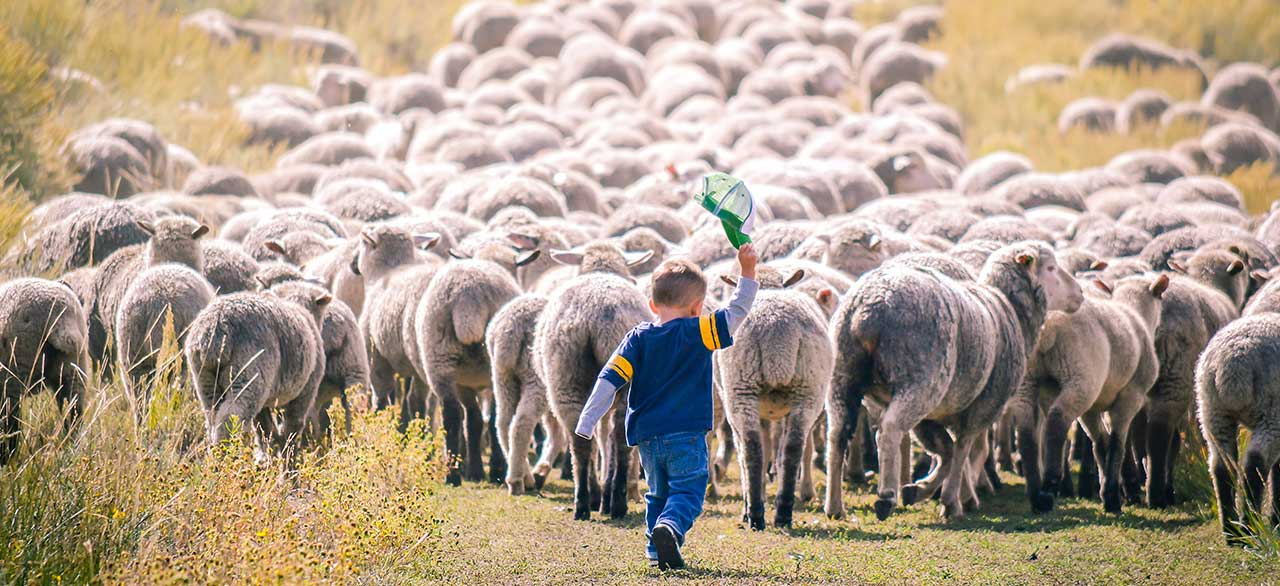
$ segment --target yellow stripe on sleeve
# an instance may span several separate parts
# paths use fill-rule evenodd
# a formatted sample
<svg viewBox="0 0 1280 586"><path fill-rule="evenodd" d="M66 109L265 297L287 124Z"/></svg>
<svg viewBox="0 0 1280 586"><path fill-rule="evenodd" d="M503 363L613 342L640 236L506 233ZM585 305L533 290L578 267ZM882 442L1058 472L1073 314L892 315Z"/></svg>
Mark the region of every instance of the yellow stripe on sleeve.
<svg viewBox="0 0 1280 586"><path fill-rule="evenodd" d="M715 345L715 350L721 349L723 346L718 331L718 325L716 319L716 314L713 313L708 316L712 331L712 335Z"/></svg>
<svg viewBox="0 0 1280 586"><path fill-rule="evenodd" d="M633 367L629 361L624 357L620 355L615 355L612 360L613 367L626 379L629 379L633 377L634 371Z"/></svg>
<svg viewBox="0 0 1280 586"><path fill-rule="evenodd" d="M708 350L716 350L716 344L712 334L713 320L713 315L704 315L699 318L699 323L701 338L704 345Z"/></svg>
<svg viewBox="0 0 1280 586"><path fill-rule="evenodd" d="M629 381L631 377L624 373L620 367L616 364L611 364L610 368L620 376L623 380L625 382Z"/></svg>

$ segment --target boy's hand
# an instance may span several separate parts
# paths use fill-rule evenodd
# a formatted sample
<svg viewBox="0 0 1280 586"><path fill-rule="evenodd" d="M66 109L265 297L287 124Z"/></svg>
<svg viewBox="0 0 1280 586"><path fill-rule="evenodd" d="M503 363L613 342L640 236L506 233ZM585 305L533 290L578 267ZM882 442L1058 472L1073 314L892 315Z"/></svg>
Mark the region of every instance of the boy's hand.
<svg viewBox="0 0 1280 586"><path fill-rule="evenodd" d="M756 277L756 265L758 261L758 257L751 243L747 243L740 247L737 253L737 259L740 266L741 277L748 278L754 280Z"/></svg>

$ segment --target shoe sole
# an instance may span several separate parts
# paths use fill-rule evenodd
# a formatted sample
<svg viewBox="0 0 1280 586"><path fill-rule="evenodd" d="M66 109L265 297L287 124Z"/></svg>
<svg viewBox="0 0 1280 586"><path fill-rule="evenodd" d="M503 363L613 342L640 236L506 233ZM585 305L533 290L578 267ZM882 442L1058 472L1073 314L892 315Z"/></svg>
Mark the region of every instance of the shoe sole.
<svg viewBox="0 0 1280 586"><path fill-rule="evenodd" d="M685 567L674 532L664 525L660 525L654 529L652 536L653 543L658 556L658 568L663 569L677 569Z"/></svg>

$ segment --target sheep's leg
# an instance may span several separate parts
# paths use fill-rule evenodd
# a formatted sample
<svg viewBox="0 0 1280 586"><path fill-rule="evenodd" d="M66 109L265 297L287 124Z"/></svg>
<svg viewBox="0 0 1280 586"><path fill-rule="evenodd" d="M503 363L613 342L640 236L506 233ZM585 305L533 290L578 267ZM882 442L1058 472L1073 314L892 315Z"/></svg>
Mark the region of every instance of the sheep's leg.
<svg viewBox="0 0 1280 586"><path fill-rule="evenodd" d="M463 434L463 407L456 397L446 397L441 406L442 420L445 436L445 448L448 470L446 478L447 485L460 486L462 481L462 472L458 461L461 457ZM406 409L409 402L406 398Z"/></svg>
<svg viewBox="0 0 1280 586"><path fill-rule="evenodd" d="M1130 389L1123 393L1108 412L1109 428L1106 435L1096 434L1100 429L1089 428L1088 432L1093 441L1093 451L1098 464L1100 492L1106 511L1118 514L1121 510L1123 499L1121 485L1122 471L1127 452L1127 443L1132 422L1145 401L1145 391L1141 389ZM1083 420L1087 427L1101 422L1090 422L1087 418Z"/></svg>
<svg viewBox="0 0 1280 586"><path fill-rule="evenodd" d="M471 482L481 482L484 478L483 446L482 442L485 429L485 424L477 393L469 391L463 391L458 397L462 404L464 410L465 424L465 456L464 479Z"/></svg>
<svg viewBox="0 0 1280 586"><path fill-rule="evenodd" d="M284 458L288 469L292 471L296 466L296 457L299 447L303 441L303 434L315 406L315 393L305 393L304 394L285 405L281 413L277 442L279 454Z"/></svg>
<svg viewBox="0 0 1280 586"><path fill-rule="evenodd" d="M813 500L816 495L814 484L813 472L815 456L815 439L813 433L806 433L803 450L803 458L800 463L799 498L800 502L807 503Z"/></svg>
<svg viewBox="0 0 1280 586"><path fill-rule="evenodd" d="M712 464L708 470L708 483L706 495L706 500L718 500L720 496L718 488L719 475L718 464ZM705 439L707 443L708 453L712 453L711 446L712 439L716 433L713 431L708 433Z"/></svg>
<svg viewBox="0 0 1280 586"><path fill-rule="evenodd" d="M1280 526L1280 461L1272 466L1270 473L1270 493L1269 498L1271 510L1270 520L1271 526Z"/></svg>
<svg viewBox="0 0 1280 586"><path fill-rule="evenodd" d="M1014 429L1014 424L1013 417L1007 410L1001 417L995 428L996 442L998 455L997 462L999 470L1010 472L1014 472L1014 463L1013 459L1014 443L1013 437Z"/></svg>
<svg viewBox="0 0 1280 586"><path fill-rule="evenodd" d="M718 442L716 454L716 460L717 474L722 475L726 473L729 466L734 457L734 438L733 431L726 417L716 428L715 432Z"/></svg>
<svg viewBox="0 0 1280 586"><path fill-rule="evenodd" d="M869 425L868 416L865 410L859 410L856 418L856 422L850 435L845 452L844 467L844 481L857 485L863 485L867 484L866 465L866 457L868 429Z"/></svg>
<svg viewBox="0 0 1280 586"><path fill-rule="evenodd" d="M763 468L767 478L766 483L774 480L776 475L775 465L776 459L776 446L773 440L773 431L771 422L766 422L762 421L760 425L760 432L763 460Z"/></svg>
<svg viewBox="0 0 1280 586"><path fill-rule="evenodd" d="M402 433L413 419L425 419L427 412L427 395L431 393L426 381L413 377L403 379L404 394L400 407L400 429ZM449 428L449 424L446 420L443 424L447 435ZM432 430L436 429L433 423L427 427ZM442 410L446 408L442 406Z"/></svg>
<svg viewBox="0 0 1280 586"><path fill-rule="evenodd" d="M372 350L369 357L370 363L370 382L372 394L372 406L375 411L384 409L393 403L396 397L398 386L394 368L386 358L376 350Z"/></svg>
<svg viewBox="0 0 1280 586"><path fill-rule="evenodd" d="M991 494L999 493L1003 486L1003 482L999 475L999 468L995 451L994 437L990 437L994 434L994 429L988 433L986 454L983 463L985 481L983 487L990 489Z"/></svg>
<svg viewBox="0 0 1280 586"><path fill-rule="evenodd" d="M625 519L628 507L628 479L630 475L631 461L630 447L627 445L625 429L626 409L614 409L614 415L615 423L608 446L612 453L608 472L606 489L611 495L608 512L613 519Z"/></svg>
<svg viewBox="0 0 1280 586"><path fill-rule="evenodd" d="M913 428L927 415L929 408L922 399L929 394L930 389L921 389L917 392L904 392L895 397L883 414L878 441L880 480L877 492L878 496L875 506L877 518L881 520L887 519L897 505L902 488L902 470L903 460L901 452L902 442L907 440L907 431Z"/></svg>
<svg viewBox="0 0 1280 586"><path fill-rule="evenodd" d="M1073 422L1063 411L1061 407L1055 404L1046 411L1042 434L1045 469L1043 473L1043 490L1051 494L1060 494L1058 490L1066 474L1064 463L1065 452L1068 440L1068 434ZM1068 396L1072 391L1064 388L1061 396Z"/></svg>
<svg viewBox="0 0 1280 586"><path fill-rule="evenodd" d="M521 494L536 483L533 473L530 469L528 454L532 441L533 430L540 417L538 402L531 392L520 397L519 403L515 407L514 413L510 412L510 406L499 411L498 418L499 434L508 433L506 444L503 448L507 456L507 466L506 481L509 491L513 495ZM549 445L551 441L546 441L544 447Z"/></svg>
<svg viewBox="0 0 1280 586"><path fill-rule="evenodd" d="M991 453L989 439L992 431L988 428L977 437L968 465L970 481L966 486L973 494L974 501L977 497L976 489L981 489L989 493L994 493L995 489L991 483L987 471L987 464ZM966 493L963 501L968 505L970 495ZM994 468L994 460L991 458L992 468Z"/></svg>
<svg viewBox="0 0 1280 586"><path fill-rule="evenodd" d="M732 434L735 444L739 449L735 449L740 471L740 485L743 508L742 519L742 523L748 523L750 519L748 495L750 494L749 477L747 473L746 453L742 448L745 444L743 437L736 429L732 429Z"/></svg>
<svg viewBox="0 0 1280 586"><path fill-rule="evenodd" d="M860 411L861 396L857 396L858 404L851 403L854 397L839 395L833 392L829 399L826 411L827 429L825 457L826 487L824 503L824 511L831 519L842 519L846 513L843 503L842 483L845 475L843 469L846 458L846 451L855 432L857 419ZM854 456L861 457L861 452Z"/></svg>
<svg viewBox="0 0 1280 586"><path fill-rule="evenodd" d="M566 450L567 437L558 420L548 414L542 417L543 425L546 434L539 460L533 469L533 485L536 490L541 490L555 462Z"/></svg>
<svg viewBox="0 0 1280 586"><path fill-rule="evenodd" d="M1042 485L1042 475L1040 469L1040 446L1038 428L1038 420L1039 410L1033 402L1016 397L1007 410L1014 414L1014 423L1017 434L1017 446L1020 456L1019 460L1026 485L1026 492L1033 511L1041 513L1052 511L1054 505L1054 494Z"/></svg>
<svg viewBox="0 0 1280 586"><path fill-rule="evenodd" d="M627 458L630 463L626 484L626 493L628 501L644 502L644 494L641 490L640 485L640 480L643 476L643 469L638 454L628 446L624 448L627 454Z"/></svg>
<svg viewBox="0 0 1280 586"><path fill-rule="evenodd" d="M1218 507L1220 525L1228 544L1241 545L1243 536L1236 511L1235 484L1234 473L1237 468L1238 440L1238 426L1234 421L1221 417L1212 417L1204 427L1209 452L1208 463L1211 477L1213 481Z"/></svg>
<svg viewBox="0 0 1280 586"><path fill-rule="evenodd" d="M597 492L593 496L593 511L607 513L611 512L612 497L611 482L613 478L612 467L612 461L616 455L612 447L611 439L614 431L614 419L617 409L607 414L600 427L600 434L601 440L594 461L594 470L604 477L600 479L601 484L596 487Z"/></svg>
<svg viewBox="0 0 1280 586"><path fill-rule="evenodd" d="M496 401L490 400L488 404L487 433L490 453L489 462L489 479L490 483L499 485L504 484L508 469L508 463L505 452L500 448L499 436L507 433L508 428L503 427L499 433L496 414ZM523 459L527 463L527 456ZM524 451L527 453L527 446Z"/></svg>
<svg viewBox="0 0 1280 586"><path fill-rule="evenodd" d="M1094 442L1082 428L1078 428L1072 444L1072 451L1077 453L1080 461L1080 473L1077 488L1077 496L1081 498L1092 499L1096 496L1101 494L1101 485L1097 482L1101 477L1099 469L1100 462L1096 457Z"/></svg>
<svg viewBox="0 0 1280 586"><path fill-rule="evenodd" d="M942 514L948 521L954 521L963 518L965 513L961 498L961 494L968 471L966 465L977 434L971 433L958 437L949 457L944 456L940 466L945 469L946 474L942 486Z"/></svg>
<svg viewBox="0 0 1280 586"><path fill-rule="evenodd" d="M1170 469L1172 468L1175 436L1177 432L1175 423L1172 417L1168 417L1161 413L1149 413L1148 426L1148 442L1147 490L1149 505L1153 508L1165 508L1173 504L1170 498L1169 489L1166 485L1170 476Z"/></svg>
<svg viewBox="0 0 1280 586"><path fill-rule="evenodd" d="M936 422L925 420L915 426L915 435L928 453L935 455L939 458L939 464L933 467L929 475L918 481L902 487L903 504L907 506L933 497L950 473L950 468L958 463L963 467L964 462L954 458L954 442L945 428Z"/></svg>
<svg viewBox="0 0 1280 586"><path fill-rule="evenodd" d="M510 495L524 494L525 472L527 468L527 453L532 438L525 438L525 443L520 445L513 422L525 397L519 392L518 382L512 378L505 377L496 373L493 377L493 401L494 411L492 420L497 444L493 449L502 451L507 461L507 469L505 479Z"/></svg>
<svg viewBox="0 0 1280 586"><path fill-rule="evenodd" d="M793 410L783 421L779 441L782 445L782 450L777 467L780 477L775 503L775 527L790 527L792 521L795 502L797 483L805 456L806 437L809 431L809 427L797 411Z"/></svg>
<svg viewBox="0 0 1280 586"><path fill-rule="evenodd" d="M983 432L975 436L975 442L964 465L964 472L960 492L961 503L964 511L969 512L976 511L980 506L980 500L977 493L977 485L980 480L985 480L985 472L982 464L986 459L984 442L987 433Z"/></svg>
<svg viewBox="0 0 1280 586"><path fill-rule="evenodd" d="M1280 457L1280 444L1271 431L1259 426L1254 428L1250 440L1246 446L1241 468L1244 479L1245 504L1247 511L1260 517L1264 514L1263 503L1266 481L1270 471Z"/></svg>
<svg viewBox="0 0 1280 586"><path fill-rule="evenodd" d="M590 486L591 482L590 473L593 450L593 440L584 438L575 434L571 441L571 458L573 470L574 490L574 520L589 520L591 515L591 494Z"/></svg>
<svg viewBox="0 0 1280 586"><path fill-rule="evenodd" d="M753 530L761 530L765 529L764 512L764 502L765 494L767 445L764 439L764 431L757 415L745 413L735 428L742 428L739 434L742 441L738 448L742 454L744 477L744 496L746 508L746 519Z"/></svg>
<svg viewBox="0 0 1280 586"><path fill-rule="evenodd" d="M1125 499L1129 505L1139 504L1142 499L1144 479L1142 464L1145 458L1145 441L1139 441L1146 436L1146 422L1145 413L1141 410L1131 423L1126 443L1125 454L1122 470L1122 483Z"/></svg>
<svg viewBox="0 0 1280 586"><path fill-rule="evenodd" d="M10 459L16 455L19 448L20 432L19 409L20 395L6 393L0 396L0 444L0 466L5 465Z"/></svg>

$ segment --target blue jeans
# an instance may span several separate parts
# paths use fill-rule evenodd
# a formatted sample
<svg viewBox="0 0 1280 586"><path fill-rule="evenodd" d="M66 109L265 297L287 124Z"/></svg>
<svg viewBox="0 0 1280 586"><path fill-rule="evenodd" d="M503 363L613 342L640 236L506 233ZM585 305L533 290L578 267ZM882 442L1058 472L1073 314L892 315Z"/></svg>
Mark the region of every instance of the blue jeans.
<svg viewBox="0 0 1280 586"><path fill-rule="evenodd" d="M683 545L685 536L702 510L709 477L709 459L705 432L689 432L666 435L641 441L638 446L649 490L645 496L648 545L647 550L649 559L656 559L657 554L652 542L652 531L659 522L665 524L675 531L679 544Z"/></svg>

